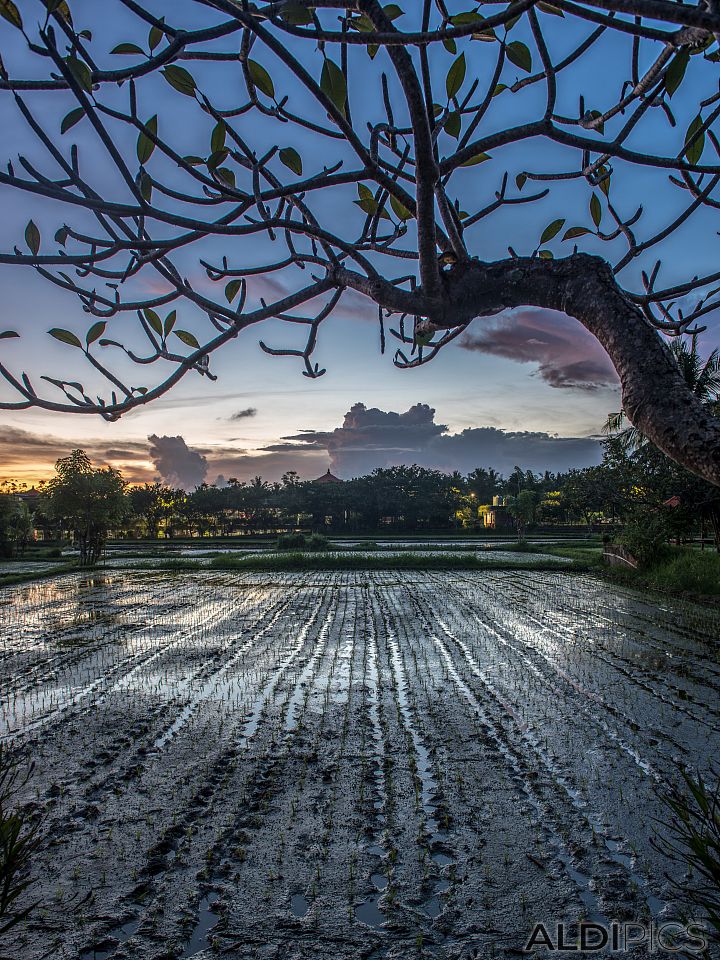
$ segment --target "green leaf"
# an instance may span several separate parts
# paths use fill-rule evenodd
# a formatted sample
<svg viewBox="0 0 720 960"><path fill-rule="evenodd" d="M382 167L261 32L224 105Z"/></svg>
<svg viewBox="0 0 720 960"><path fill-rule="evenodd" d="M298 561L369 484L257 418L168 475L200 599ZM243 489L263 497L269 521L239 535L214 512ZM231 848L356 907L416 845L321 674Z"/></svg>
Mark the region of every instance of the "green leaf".
<svg viewBox="0 0 720 960"><path fill-rule="evenodd" d="M466 167L473 166L483 162L490 159L492 157L486 153L481 152L477 154L468 160L464 162L461 166Z"/></svg>
<svg viewBox="0 0 720 960"><path fill-rule="evenodd" d="M18 29L22 29L23 26L21 16L15 3L10 0L0 0L0 15Z"/></svg>
<svg viewBox="0 0 720 960"><path fill-rule="evenodd" d="M226 167L220 167L216 172L217 177L230 187L234 189L236 185L235 173L230 169Z"/></svg>
<svg viewBox="0 0 720 960"><path fill-rule="evenodd" d="M349 26L359 32L365 32L369 33L374 31L374 26L368 15L363 14L350 20L349 21Z"/></svg>
<svg viewBox="0 0 720 960"><path fill-rule="evenodd" d="M50 14L55 13L63 19L69 24L72 25L72 16L66 0L43 0L44 4Z"/></svg>
<svg viewBox="0 0 720 960"><path fill-rule="evenodd" d="M703 122L700 112L691 123L686 133L684 153L689 164L697 164L700 160L704 149L705 141L705 132L698 133L702 128Z"/></svg>
<svg viewBox="0 0 720 960"><path fill-rule="evenodd" d="M297 175L301 177L303 169L302 160L298 152L293 147L288 147L280 150L279 157L283 164Z"/></svg>
<svg viewBox="0 0 720 960"><path fill-rule="evenodd" d="M163 325L157 313L153 309L145 308L143 312L146 321L156 334L163 336Z"/></svg>
<svg viewBox="0 0 720 960"><path fill-rule="evenodd" d="M141 170L138 176L137 181L141 196L147 203L151 203L153 185L150 176L143 170Z"/></svg>
<svg viewBox="0 0 720 960"><path fill-rule="evenodd" d="M199 344L195 336L190 332L182 330L179 330L174 333L183 343L195 349L199 349Z"/></svg>
<svg viewBox="0 0 720 960"><path fill-rule="evenodd" d="M377 203L373 197L368 198L363 198L353 202L364 212L369 215L371 215L375 213L377 209Z"/></svg>
<svg viewBox="0 0 720 960"><path fill-rule="evenodd" d="M412 214L395 196L391 195L390 198L390 206L400 221L404 222L412 218Z"/></svg>
<svg viewBox="0 0 720 960"><path fill-rule="evenodd" d="M383 7L383 11L385 15L391 22L403 15L403 11L398 5L394 3L390 3Z"/></svg>
<svg viewBox="0 0 720 960"><path fill-rule="evenodd" d="M523 172L518 174L515 179L517 189L521 192L527 180L527 174Z"/></svg>
<svg viewBox="0 0 720 960"><path fill-rule="evenodd" d="M20 338L20 336L17 332L8 330L9 331L4 331L0 332L0 339Z"/></svg>
<svg viewBox="0 0 720 960"><path fill-rule="evenodd" d="M442 41L444 46L447 51L453 55L455 55L457 51L457 46L456 42L454 38L447 38Z"/></svg>
<svg viewBox="0 0 720 960"><path fill-rule="evenodd" d="M69 112L64 118L61 123L61 134L64 134L82 119L85 114L85 111L83 107L79 107Z"/></svg>
<svg viewBox="0 0 720 960"><path fill-rule="evenodd" d="M508 58L514 65L527 72L531 72L532 66L532 58L529 48L523 43L519 41L514 41L506 46L506 54Z"/></svg>
<svg viewBox="0 0 720 960"><path fill-rule="evenodd" d="M164 334L166 338L172 331L176 322L177 314L177 310L172 310L167 316L164 322Z"/></svg>
<svg viewBox="0 0 720 960"><path fill-rule="evenodd" d="M565 219L561 218L553 221L546 227L541 236L540 241L541 244L548 242L556 236L562 228L565 223Z"/></svg>
<svg viewBox="0 0 720 960"><path fill-rule="evenodd" d="M86 345L88 346L102 336L105 331L106 326L106 322L102 321L98 321L91 326L86 336Z"/></svg>
<svg viewBox="0 0 720 960"><path fill-rule="evenodd" d="M506 84L498 83L494 89L492 96L494 97L498 95L508 88Z"/></svg>
<svg viewBox="0 0 720 960"><path fill-rule="evenodd" d="M553 254L550 250L545 249L538 251L538 256L542 259L555 259Z"/></svg>
<svg viewBox="0 0 720 960"><path fill-rule="evenodd" d="M73 56L66 57L66 64L70 72L81 89L87 92L92 92L92 75L90 69L84 62Z"/></svg>
<svg viewBox="0 0 720 960"><path fill-rule="evenodd" d="M227 128L224 122L221 119L215 126L211 135L211 150L214 155L224 149L227 135Z"/></svg>
<svg viewBox="0 0 720 960"><path fill-rule="evenodd" d="M448 100L454 98L461 88L465 78L466 72L466 62L464 52L453 63L448 72L446 79L446 91Z"/></svg>
<svg viewBox="0 0 720 960"><path fill-rule="evenodd" d="M347 88L345 78L341 69L331 59L325 58L323 66L320 84L322 92L330 99L339 111L344 115L347 98Z"/></svg>
<svg viewBox="0 0 720 960"><path fill-rule="evenodd" d="M65 225L56 231L54 238L56 242L61 246L65 246L67 241L68 233L68 229Z"/></svg>
<svg viewBox="0 0 720 960"><path fill-rule="evenodd" d="M287 23L291 25L300 26L310 24L314 21L312 15L308 8L293 0L289 0L283 6L280 12L281 18Z"/></svg>
<svg viewBox="0 0 720 960"><path fill-rule="evenodd" d="M242 280L238 278L230 281L225 288L225 296L228 303L231 304L242 287Z"/></svg>
<svg viewBox="0 0 720 960"><path fill-rule="evenodd" d="M119 43L111 52L112 54L119 55L138 55L145 56L144 51L137 45L133 43L126 43Z"/></svg>
<svg viewBox="0 0 720 960"><path fill-rule="evenodd" d="M82 344L76 335L69 331L59 328L51 328L48 332L51 336L60 341L78 348L82 348Z"/></svg>
<svg viewBox="0 0 720 960"><path fill-rule="evenodd" d="M444 126L445 132L456 139L459 138L461 127L461 115L459 111L452 111L447 117Z"/></svg>
<svg viewBox="0 0 720 960"><path fill-rule="evenodd" d="M537 8L544 13L564 18L564 14L561 9L549 3L540 0L537 4Z"/></svg>
<svg viewBox="0 0 720 960"><path fill-rule="evenodd" d="M465 11L450 17L450 22L455 26L465 25L471 23L481 22L485 19L476 11Z"/></svg>
<svg viewBox="0 0 720 960"><path fill-rule="evenodd" d="M480 30L472 34L472 39L475 40L487 42L493 42L497 40L497 36L492 28L487 28L484 30Z"/></svg>
<svg viewBox="0 0 720 960"><path fill-rule="evenodd" d="M588 228L580 227L572 227L567 230L562 238L563 241L576 238L582 236L592 233Z"/></svg>
<svg viewBox="0 0 720 960"><path fill-rule="evenodd" d="M687 49L682 49L675 55L667 69L665 76L665 86L668 96L671 97L678 88L684 77L689 62L690 54Z"/></svg>
<svg viewBox="0 0 720 960"><path fill-rule="evenodd" d="M602 217L602 208L598 196L593 192L590 202L589 207L591 217L596 227L599 228Z"/></svg>
<svg viewBox="0 0 720 960"><path fill-rule="evenodd" d="M248 59L247 64L248 70L253 83L260 91L272 99L275 98L274 84L267 70L260 64L254 60Z"/></svg>
<svg viewBox="0 0 720 960"><path fill-rule="evenodd" d="M145 125L145 129L139 134L137 142L137 156L141 165L144 165L150 158L155 148L155 144L147 133L157 137L158 123L157 114L149 119Z"/></svg>
<svg viewBox="0 0 720 960"><path fill-rule="evenodd" d="M208 170L212 171L219 167L226 159L229 154L229 150L227 148L223 148L216 153L211 154L206 163Z"/></svg>
<svg viewBox="0 0 720 960"><path fill-rule="evenodd" d="M40 232L34 221L30 220L27 225L25 231L25 239L28 247L33 254L37 255L39 250L41 239Z"/></svg>
<svg viewBox="0 0 720 960"><path fill-rule="evenodd" d="M162 40L164 33L160 27L153 25L149 33L148 42L150 50L153 52Z"/></svg>
<svg viewBox="0 0 720 960"><path fill-rule="evenodd" d="M168 83L181 93L187 96L195 97L196 85L194 78L186 69L173 64L170 64L161 71Z"/></svg>

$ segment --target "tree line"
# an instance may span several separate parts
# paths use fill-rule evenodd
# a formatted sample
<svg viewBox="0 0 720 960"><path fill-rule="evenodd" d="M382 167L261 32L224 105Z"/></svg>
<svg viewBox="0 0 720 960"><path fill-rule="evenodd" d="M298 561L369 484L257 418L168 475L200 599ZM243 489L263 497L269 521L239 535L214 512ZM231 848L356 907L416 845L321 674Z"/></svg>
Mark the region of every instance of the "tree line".
<svg viewBox="0 0 720 960"><path fill-rule="evenodd" d="M480 531L486 528L485 516L497 497L501 506L495 509L497 526L524 537L529 530L581 526L589 531L620 532L637 553L648 552L669 539L712 538L720 548L720 496L718 489L682 468L648 443L637 444L621 432L603 440L603 461L598 466L564 472L536 474L518 467L506 478L491 468L479 467L467 474L442 472L413 465L377 469L370 474L343 482L302 481L295 472L287 472L280 482L269 483L258 476L248 483L232 479L223 487L204 484L189 492L157 482L131 486L117 469L95 467L81 449L58 461L54 478L41 486L36 499L22 498L23 485L5 482L0 500L0 545L6 555L21 553L39 531L48 540L70 537L79 547L83 564L97 561L108 536L141 539L271 534L297 530L355 534Z"/></svg>

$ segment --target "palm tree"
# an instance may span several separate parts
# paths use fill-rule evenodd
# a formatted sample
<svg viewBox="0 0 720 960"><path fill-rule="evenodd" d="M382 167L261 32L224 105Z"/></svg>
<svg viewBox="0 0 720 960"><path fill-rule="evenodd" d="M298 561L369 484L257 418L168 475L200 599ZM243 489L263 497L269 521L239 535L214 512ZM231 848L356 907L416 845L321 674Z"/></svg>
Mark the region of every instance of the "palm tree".
<svg viewBox="0 0 720 960"><path fill-rule="evenodd" d="M676 338L670 345L670 350L687 385L702 402L713 408L717 416L720 403L720 353L716 348L704 362L697 348L697 335L692 335L690 347L686 339ZM646 445L650 441L634 426L626 426L627 419L623 410L609 415L602 429L607 436L619 442L624 452L629 453Z"/></svg>

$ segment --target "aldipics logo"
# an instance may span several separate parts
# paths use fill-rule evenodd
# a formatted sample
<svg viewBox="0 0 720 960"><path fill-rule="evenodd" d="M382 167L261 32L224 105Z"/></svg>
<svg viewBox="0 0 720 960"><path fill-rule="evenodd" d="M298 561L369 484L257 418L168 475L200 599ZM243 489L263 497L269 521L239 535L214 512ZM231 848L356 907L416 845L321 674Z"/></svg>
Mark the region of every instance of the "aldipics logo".
<svg viewBox="0 0 720 960"><path fill-rule="evenodd" d="M559 953L563 954L620 953L644 949L649 954L704 954L708 945L704 924L698 920L683 924L676 922L626 922L612 921L607 924L588 922L577 924L557 923L553 929L542 923L536 923L524 948L525 953Z"/></svg>

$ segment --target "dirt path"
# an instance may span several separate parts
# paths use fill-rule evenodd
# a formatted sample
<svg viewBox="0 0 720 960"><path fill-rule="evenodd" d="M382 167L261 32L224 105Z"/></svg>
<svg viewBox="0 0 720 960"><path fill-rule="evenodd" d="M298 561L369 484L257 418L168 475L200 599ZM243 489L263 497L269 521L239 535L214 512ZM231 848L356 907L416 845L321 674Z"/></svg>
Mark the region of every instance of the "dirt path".
<svg viewBox="0 0 720 960"><path fill-rule="evenodd" d="M43 901L29 925L2 949L18 960L159 960L172 957L302 958L485 957L518 954L536 921L650 917L673 912L663 861L648 842L661 811L653 793L678 760L705 769L720 745L719 616L705 609L668 602L661 606L586 577L548 573L466 573L162 574L144 571L68 577L2 590L0 646L0 734L5 742L28 748L36 764L26 795L43 819L48 839L36 860L33 896Z"/></svg>

